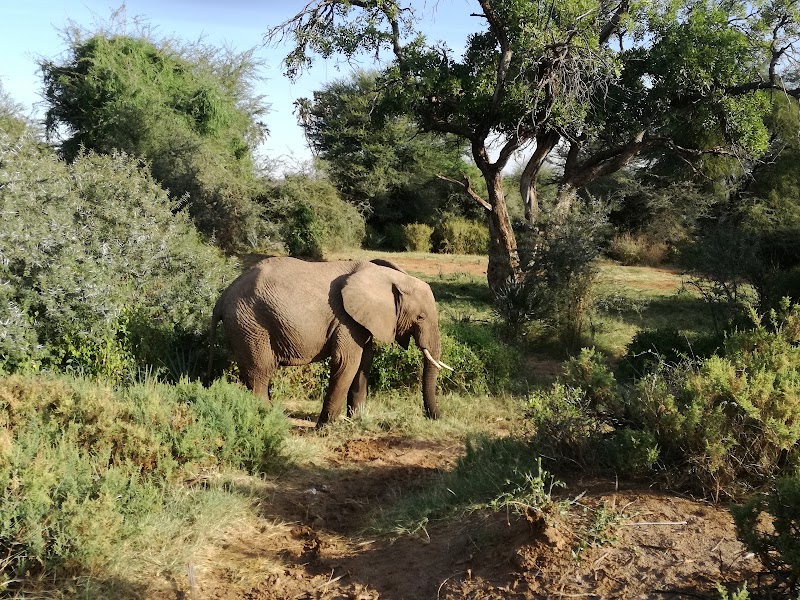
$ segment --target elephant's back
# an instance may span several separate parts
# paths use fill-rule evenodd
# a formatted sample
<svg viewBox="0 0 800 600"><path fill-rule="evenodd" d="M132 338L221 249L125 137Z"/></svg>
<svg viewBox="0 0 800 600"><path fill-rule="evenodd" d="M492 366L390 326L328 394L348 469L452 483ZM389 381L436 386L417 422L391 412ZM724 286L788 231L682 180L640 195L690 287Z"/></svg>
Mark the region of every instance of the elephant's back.
<svg viewBox="0 0 800 600"><path fill-rule="evenodd" d="M263 309L290 321L294 324L305 322L318 324L322 321L329 321L341 312L341 288L347 276L359 268L361 263L350 261L324 262L309 262L289 257L278 257L265 260L255 266L251 281L248 285L252 292L252 299Z"/></svg>
<svg viewBox="0 0 800 600"><path fill-rule="evenodd" d="M338 278L351 273L358 269L361 263L352 261L312 262L290 257L272 257L263 260L253 266L247 274L251 275L253 288L263 288L269 286L277 286L282 289L293 288L299 292L306 288L317 288L329 285Z"/></svg>

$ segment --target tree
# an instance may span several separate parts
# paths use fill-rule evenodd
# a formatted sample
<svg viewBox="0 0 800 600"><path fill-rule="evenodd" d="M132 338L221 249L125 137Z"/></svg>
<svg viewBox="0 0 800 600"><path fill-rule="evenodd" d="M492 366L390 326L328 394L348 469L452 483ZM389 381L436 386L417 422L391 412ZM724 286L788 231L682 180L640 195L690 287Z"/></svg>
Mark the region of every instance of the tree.
<svg viewBox="0 0 800 600"><path fill-rule="evenodd" d="M349 78L328 83L310 99L302 99L297 102L297 115L312 151L324 161L325 171L345 198L368 213L371 225L381 227L389 223L431 222L438 209L445 208L451 186L437 179L438 174L456 176L467 168L463 158L466 150L463 143L452 136L421 132L409 116L384 112L381 90L376 85L377 72L356 72Z"/></svg>
<svg viewBox="0 0 800 600"><path fill-rule="evenodd" d="M768 92L777 89L797 99L800 90L787 88L780 74L794 56L793 43L799 39L795 0L767 0L756 3L733 0L682 0L640 3L631 1L581 0L519 2L515 0L479 0L476 16L486 29L469 37L463 57L458 61L444 44L430 44L414 27L414 13L409 4L393 0L315 0L296 16L267 33L272 41L291 36L294 46L285 60L287 76L297 77L317 53L324 57L339 53L351 58L360 52L391 51L392 59L382 73L382 83L398 110L414 117L421 129L458 135L470 144L472 156L487 185L490 242L488 278L491 288L520 273L516 241L506 209L501 172L513 155L529 145L534 149L519 183L529 219L537 214L536 176L558 149L562 158L557 208L567 212L578 189L626 166L647 151L660 148L693 161L706 155L757 156L766 149L765 118ZM500 139L496 160L489 157L490 141Z"/></svg>
<svg viewBox="0 0 800 600"><path fill-rule="evenodd" d="M249 200L257 193L253 151L267 131L257 119L267 111L261 99L251 92L258 66L251 51L237 54L198 44L181 46L171 41L154 39L146 30L132 36L103 31L92 35L74 28L67 30L68 56L61 63L43 59L39 64L45 80L46 128L49 135L60 138L61 155L72 161L86 149L106 154L118 149L148 160L153 176L177 198L183 197L198 228L228 248L260 234L257 206Z"/></svg>

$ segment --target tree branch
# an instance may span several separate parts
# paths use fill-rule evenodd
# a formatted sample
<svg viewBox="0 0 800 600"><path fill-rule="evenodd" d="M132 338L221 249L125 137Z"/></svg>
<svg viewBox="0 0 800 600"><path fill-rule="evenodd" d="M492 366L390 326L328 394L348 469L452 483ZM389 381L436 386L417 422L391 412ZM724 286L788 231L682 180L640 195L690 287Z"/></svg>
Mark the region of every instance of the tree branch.
<svg viewBox="0 0 800 600"><path fill-rule="evenodd" d="M493 94L491 106L492 108L491 112L496 113L504 97L507 77L513 54L507 32L499 16L489 0L479 0L485 16L489 24L490 29L496 37L500 46L500 58L498 62L494 93Z"/></svg>
<svg viewBox="0 0 800 600"><path fill-rule="evenodd" d="M613 34L617 32L622 18L630 9L630 0L622 0L614 13L609 20L603 27L599 35L599 42L601 46L605 44Z"/></svg>
<svg viewBox="0 0 800 600"><path fill-rule="evenodd" d="M465 174L463 173L464 181L462 182L438 174L437 178L451 183L463 189L470 197L481 205L485 209L490 212L492 211L492 206L485 200L478 195L471 186L470 178Z"/></svg>

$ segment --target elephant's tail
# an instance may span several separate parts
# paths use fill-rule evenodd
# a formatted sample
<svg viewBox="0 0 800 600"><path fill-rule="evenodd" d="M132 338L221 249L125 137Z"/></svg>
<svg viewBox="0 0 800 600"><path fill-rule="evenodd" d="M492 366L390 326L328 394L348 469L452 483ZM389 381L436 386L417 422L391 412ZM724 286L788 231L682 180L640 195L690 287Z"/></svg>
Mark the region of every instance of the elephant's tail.
<svg viewBox="0 0 800 600"><path fill-rule="evenodd" d="M217 324L222 318L222 298L220 298L215 305L212 314L209 332L209 357L208 366L205 384L207 387L211 385L213 372L213 361Z"/></svg>

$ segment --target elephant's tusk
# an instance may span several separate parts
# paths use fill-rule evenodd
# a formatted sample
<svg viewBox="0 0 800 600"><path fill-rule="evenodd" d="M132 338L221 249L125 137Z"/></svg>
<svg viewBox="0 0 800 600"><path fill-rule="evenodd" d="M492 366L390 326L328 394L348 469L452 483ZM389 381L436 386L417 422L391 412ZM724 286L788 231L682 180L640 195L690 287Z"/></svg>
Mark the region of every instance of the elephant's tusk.
<svg viewBox="0 0 800 600"><path fill-rule="evenodd" d="M454 372L454 369L442 362L435 360L426 347L423 351L426 358L435 366L440 369L444 368Z"/></svg>

